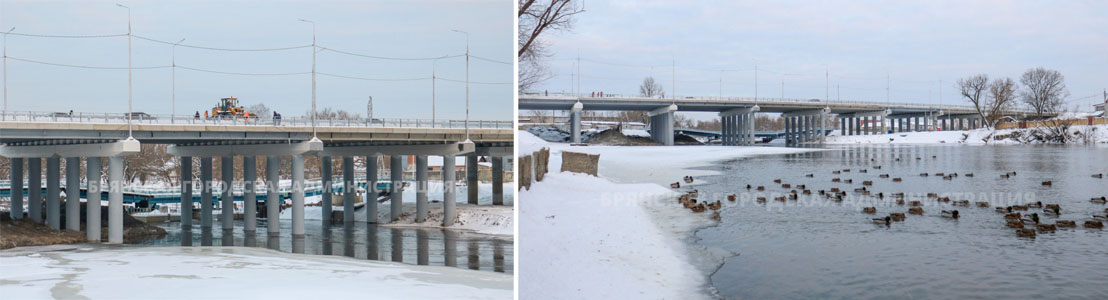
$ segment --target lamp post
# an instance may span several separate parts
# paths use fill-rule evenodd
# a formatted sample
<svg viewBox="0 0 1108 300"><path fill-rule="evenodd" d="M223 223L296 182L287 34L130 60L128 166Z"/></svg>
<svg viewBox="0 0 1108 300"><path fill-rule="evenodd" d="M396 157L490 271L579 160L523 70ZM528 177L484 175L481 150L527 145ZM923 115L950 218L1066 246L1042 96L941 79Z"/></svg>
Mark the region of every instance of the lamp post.
<svg viewBox="0 0 1108 300"><path fill-rule="evenodd" d="M131 22L131 8L117 3L116 5L120 7L125 8L128 10L128 65L128 106L129 106L127 118L128 124L128 131L129 139L133 139L132 116L133 118L133 105L132 60L132 37L131 33L132 29Z"/></svg>
<svg viewBox="0 0 1108 300"><path fill-rule="evenodd" d="M183 37L181 40L173 44L172 49L172 59L171 63L172 69L172 106L171 122L176 114L175 111L175 67L176 69L175 62L175 47L181 43L186 40Z"/></svg>
<svg viewBox="0 0 1108 300"><path fill-rule="evenodd" d="M312 62L312 108L311 117L313 134L313 138L317 138L316 119L316 46L316 26L315 22L308 20L302 19L298 19L303 22L307 22L312 24L313 31L312 48L313 53Z"/></svg>
<svg viewBox="0 0 1108 300"><path fill-rule="evenodd" d="M454 29L453 31L465 34L466 38L466 115L465 128L466 142L470 141L469 136L469 121L470 117L469 100L469 33L461 30Z"/></svg>
<svg viewBox="0 0 1108 300"><path fill-rule="evenodd" d="M4 33L3 42L3 96L3 116L0 120L6 120L6 116L8 109L7 93L8 89L6 83L7 77L6 70L7 64L6 57L6 39L9 33L13 32L16 27L12 27L11 29Z"/></svg>

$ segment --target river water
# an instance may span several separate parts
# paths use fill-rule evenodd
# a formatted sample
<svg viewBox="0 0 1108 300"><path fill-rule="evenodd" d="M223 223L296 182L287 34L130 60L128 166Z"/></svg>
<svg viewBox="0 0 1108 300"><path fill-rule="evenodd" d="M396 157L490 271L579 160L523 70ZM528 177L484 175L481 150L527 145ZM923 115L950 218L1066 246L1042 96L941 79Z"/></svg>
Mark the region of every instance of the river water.
<svg viewBox="0 0 1108 300"><path fill-rule="evenodd" d="M704 200L722 199L726 194L737 193L740 200L723 205L720 225L698 230L696 244L736 251L710 278L722 296L729 299L890 298L1027 298L1108 299L1108 232L1080 226L1094 214L1104 215L1106 206L1088 201L1093 197L1108 196L1108 179L1092 178L1093 173L1108 173L1108 148L1045 146L907 146L881 145L834 147L827 151L800 154L754 157L723 162L714 167L722 175L702 178L708 183L696 186ZM1002 213L972 205L977 201L988 201L992 207L1039 201L1061 204L1061 217L1042 216L1042 222L1053 223L1057 220L1076 220L1079 227L1040 234L1034 238L1020 238L1006 224ZM871 193L907 193L906 200L923 202L924 215L908 215L907 219L889 226L873 224L870 219L908 210L887 196L883 199L861 196L853 189L863 187L862 181L873 181ZM777 202L774 197L788 192L803 183L815 196ZM840 203L816 195L818 190L845 189L849 195ZM925 195L932 192L956 200L971 200L971 207L956 207ZM940 210L958 209L962 217L956 220L940 217ZM746 184L767 187L763 195L746 191ZM877 214L862 214L862 207L876 206ZM960 174L948 180L934 174L939 172ZM854 180L852 184L831 182L835 177ZM783 189L774 179L794 185L791 189ZM765 205L754 202L757 196L769 197ZM1041 209L1032 208L1024 213L1042 213ZM1007 172L1017 172L1013 177L1001 178ZM893 177L902 177L902 182L891 182ZM1051 179L1052 186L1041 185Z"/></svg>
<svg viewBox="0 0 1108 300"><path fill-rule="evenodd" d="M264 220L257 225L258 231L249 235L244 233L242 220L235 220L235 230L225 231L219 228L206 231L195 225L189 230L182 229L179 222L155 224L167 230L168 234L165 238L147 241L141 244L151 246L239 246L267 248L284 252L344 256L362 259L391 261L419 265L451 266L475 270L512 274L514 261L512 237L481 234L463 231L433 228L396 228L364 223L338 224L333 225L320 222L306 222L304 238L292 238L290 220L281 221L281 235L271 236L265 232L267 226Z"/></svg>

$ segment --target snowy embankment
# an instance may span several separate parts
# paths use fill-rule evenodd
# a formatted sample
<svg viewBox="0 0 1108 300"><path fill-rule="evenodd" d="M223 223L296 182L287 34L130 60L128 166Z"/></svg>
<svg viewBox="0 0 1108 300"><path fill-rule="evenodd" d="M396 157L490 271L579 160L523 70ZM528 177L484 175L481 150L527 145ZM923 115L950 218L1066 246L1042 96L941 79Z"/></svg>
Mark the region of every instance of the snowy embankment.
<svg viewBox="0 0 1108 300"><path fill-rule="evenodd" d="M709 171L688 169L716 161L760 154L795 153L813 150L758 147L655 146L620 147L616 146L572 147L566 144L548 143L527 132L520 132L518 145L521 153L529 153L545 147L551 148L550 171L542 182L533 183L531 190L520 191L520 228L520 276L519 297L529 299L574 299L579 298L610 299L695 299L712 297L707 274L729 254L687 244L696 229L715 224L708 214L692 214L674 201L677 193L660 184L676 181L685 175L705 175ZM561 150L601 154L599 173L600 178L579 174L560 172Z"/></svg>
<svg viewBox="0 0 1108 300"><path fill-rule="evenodd" d="M830 144L954 144L971 144L975 145L994 144L1023 144L1023 142L1009 138L996 139L996 137L1009 137L1015 132L1025 133L1035 129L1006 129L996 130L983 128L971 130L951 131L904 132L888 134L841 136L838 130L834 131L826 138L825 143ZM1069 130L1071 135L1075 132L1083 133L1088 132L1096 144L1108 143L1108 125L1096 125L1092 126L1072 126Z"/></svg>
<svg viewBox="0 0 1108 300"><path fill-rule="evenodd" d="M467 270L453 267L419 266L392 262L357 260L348 257L283 253L269 249L241 247L146 247L47 246L18 248L0 252L0 292L8 299L219 299L242 297L256 299L337 299L357 295L394 299L433 299L437 298L508 299L513 298L513 276L505 274Z"/></svg>

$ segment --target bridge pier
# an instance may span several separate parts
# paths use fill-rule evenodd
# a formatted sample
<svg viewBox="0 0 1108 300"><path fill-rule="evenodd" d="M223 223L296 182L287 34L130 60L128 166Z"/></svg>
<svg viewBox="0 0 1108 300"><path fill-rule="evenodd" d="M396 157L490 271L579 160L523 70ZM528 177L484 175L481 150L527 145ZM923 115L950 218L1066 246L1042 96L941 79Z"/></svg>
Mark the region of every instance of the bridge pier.
<svg viewBox="0 0 1108 300"><path fill-rule="evenodd" d="M651 138L656 141L662 143L663 145L670 146L674 144L674 137L673 114L679 108L675 105L666 106L657 108L648 112L648 115L651 119Z"/></svg>
<svg viewBox="0 0 1108 300"><path fill-rule="evenodd" d="M280 157L275 155L268 155L266 159L266 211L267 231L268 235L272 236L279 235L280 229L280 207L281 201L279 193L279 173ZM271 238L270 240L275 240Z"/></svg>
<svg viewBox="0 0 1108 300"><path fill-rule="evenodd" d="M491 162L492 192L493 192L492 205L504 205L503 182L503 156L490 155Z"/></svg>
<svg viewBox="0 0 1108 300"><path fill-rule="evenodd" d="M404 156L400 155L390 155L390 175L391 179L390 190L390 223L398 220L402 210L403 188L404 160Z"/></svg>
<svg viewBox="0 0 1108 300"><path fill-rule="evenodd" d="M180 172L179 176L181 184L181 188L180 221L183 229L191 229L193 211L192 190L193 185L192 172L192 168L193 164L192 157L188 156L180 157Z"/></svg>
<svg viewBox="0 0 1108 300"><path fill-rule="evenodd" d="M251 237L256 230L257 203L256 198L256 156L243 156L244 195L244 232ZM249 247L253 243L246 243Z"/></svg>
<svg viewBox="0 0 1108 300"><path fill-rule="evenodd" d="M756 105L751 107L730 109L719 113L724 131L721 131L725 138L724 145L754 145L754 115L761 109Z"/></svg>
<svg viewBox="0 0 1108 300"><path fill-rule="evenodd" d="M378 165L377 167L378 158L378 154L370 154L365 156L367 181L367 194L365 199L366 203L365 209L367 214L366 218L366 222L372 224L378 223L378 205L377 198L380 192L377 190L378 172Z"/></svg>
<svg viewBox="0 0 1108 300"><path fill-rule="evenodd" d="M304 197L305 193L304 168L304 158L303 154L292 155L291 163L292 179L292 189L291 193L292 203L292 235L294 239L298 237L303 238L305 233L304 220ZM294 246L294 252L296 247Z"/></svg>
<svg viewBox="0 0 1108 300"><path fill-rule="evenodd" d="M42 158L37 157L28 159L28 213L31 220L36 223L43 223L42 202L42 184L41 182Z"/></svg>
<svg viewBox="0 0 1108 300"><path fill-rule="evenodd" d="M466 169L465 167L466 175L467 199L469 204L477 205L479 200L478 195L478 173L479 169L478 164L478 155L474 153L466 156Z"/></svg>
<svg viewBox="0 0 1108 300"><path fill-rule="evenodd" d="M444 188L443 209L444 209L443 226L450 226L455 223L456 215L456 155L443 155L443 166L441 174L442 174Z"/></svg>
<svg viewBox="0 0 1108 300"><path fill-rule="evenodd" d="M123 156L116 155L109 157L109 205L108 207L109 217L108 221L109 233L108 243L112 244L123 244L123 188L125 184L123 180Z"/></svg>
<svg viewBox="0 0 1108 300"><path fill-rule="evenodd" d="M233 196L234 166L234 156L229 155L221 157L221 205L221 216L220 218L223 230L233 230L234 209Z"/></svg>
<svg viewBox="0 0 1108 300"><path fill-rule="evenodd" d="M321 162L320 166L321 172L321 184L322 188L321 197L321 219L325 224L329 224L331 221L331 217L333 213L333 194L332 185L333 187L332 157L328 156L320 156Z"/></svg>
<svg viewBox="0 0 1108 300"><path fill-rule="evenodd" d="M355 221L355 196L357 188L354 179L355 170L354 169L354 156L342 156L343 176L343 206L344 210L343 215L343 224L350 224Z"/></svg>
<svg viewBox="0 0 1108 300"><path fill-rule="evenodd" d="M428 164L426 155L416 155L416 162L416 222L419 223L425 222L429 214L428 201L428 196L427 192L428 188L428 177L427 172Z"/></svg>
<svg viewBox="0 0 1108 300"><path fill-rule="evenodd" d="M24 159L20 157L12 157L10 160L10 177L11 181L10 190L11 197L10 198L10 217L14 220L23 219L24 215L23 210L23 199Z"/></svg>
<svg viewBox="0 0 1108 300"><path fill-rule="evenodd" d="M80 232L80 185L81 175L80 173L81 157L68 157L66 160L66 199L65 203L66 221L66 230Z"/></svg>
<svg viewBox="0 0 1108 300"><path fill-rule="evenodd" d="M201 179L202 183L201 200L201 229L210 231L212 224L213 197L212 162L213 160L211 156L203 156L201 159Z"/></svg>
<svg viewBox="0 0 1108 300"><path fill-rule="evenodd" d="M824 141L826 116L830 111L827 107L820 109L799 110L782 113L786 126L786 143L790 145L796 145L806 143L821 143ZM840 118L846 117L840 114Z"/></svg>
<svg viewBox="0 0 1108 300"><path fill-rule="evenodd" d="M46 214L46 222L49 227L53 229L60 229L60 158L56 156L47 157L47 177Z"/></svg>
<svg viewBox="0 0 1108 300"><path fill-rule="evenodd" d="M571 134L571 139L572 143L577 144L581 143L581 118L582 114L583 106L579 101L572 106L570 113L569 125L569 129Z"/></svg>
<svg viewBox="0 0 1108 300"><path fill-rule="evenodd" d="M86 196L87 200L86 207L86 239L91 242L100 242L102 237L101 230L101 204L102 198L101 187L102 173L101 157L86 157L86 183L87 189Z"/></svg>

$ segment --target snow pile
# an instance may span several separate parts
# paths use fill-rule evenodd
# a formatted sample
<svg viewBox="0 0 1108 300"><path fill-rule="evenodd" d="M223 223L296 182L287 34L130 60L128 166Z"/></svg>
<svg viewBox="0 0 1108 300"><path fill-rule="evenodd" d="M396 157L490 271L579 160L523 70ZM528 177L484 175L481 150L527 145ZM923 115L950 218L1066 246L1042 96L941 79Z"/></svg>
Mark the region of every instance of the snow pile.
<svg viewBox="0 0 1108 300"><path fill-rule="evenodd" d="M505 274L436 266L419 266L400 263L360 260L338 256L291 254L267 249L243 247L100 247L50 246L19 248L0 253L0 281L5 282L3 292L6 299L152 299L214 299L237 298L266 299L337 299L357 295L372 295L377 298L400 299L428 299L450 297L464 297L476 299L511 299L513 295L513 276Z"/></svg>
<svg viewBox="0 0 1108 300"><path fill-rule="evenodd" d="M530 155L530 154L538 151L544 148L548 148L547 143L542 139L533 134L529 134L524 131L518 131L517 134L517 143L516 143L520 156Z"/></svg>
<svg viewBox="0 0 1108 300"><path fill-rule="evenodd" d="M542 140L554 142L569 142L571 138L571 134L569 133L553 127L543 127L537 126L525 129L530 133Z"/></svg>
<svg viewBox="0 0 1108 300"><path fill-rule="evenodd" d="M898 144L972 144L978 145L985 144L1022 144L1019 140L1008 138L1015 134L1025 135L1036 129L1006 129L996 130L984 128L962 131L903 132L899 133L872 135L838 136L828 136L824 142L828 144L871 144L875 143ZM1095 125L1093 126L1073 126L1069 128L1069 133L1088 131L1097 144L1108 143L1108 125Z"/></svg>

